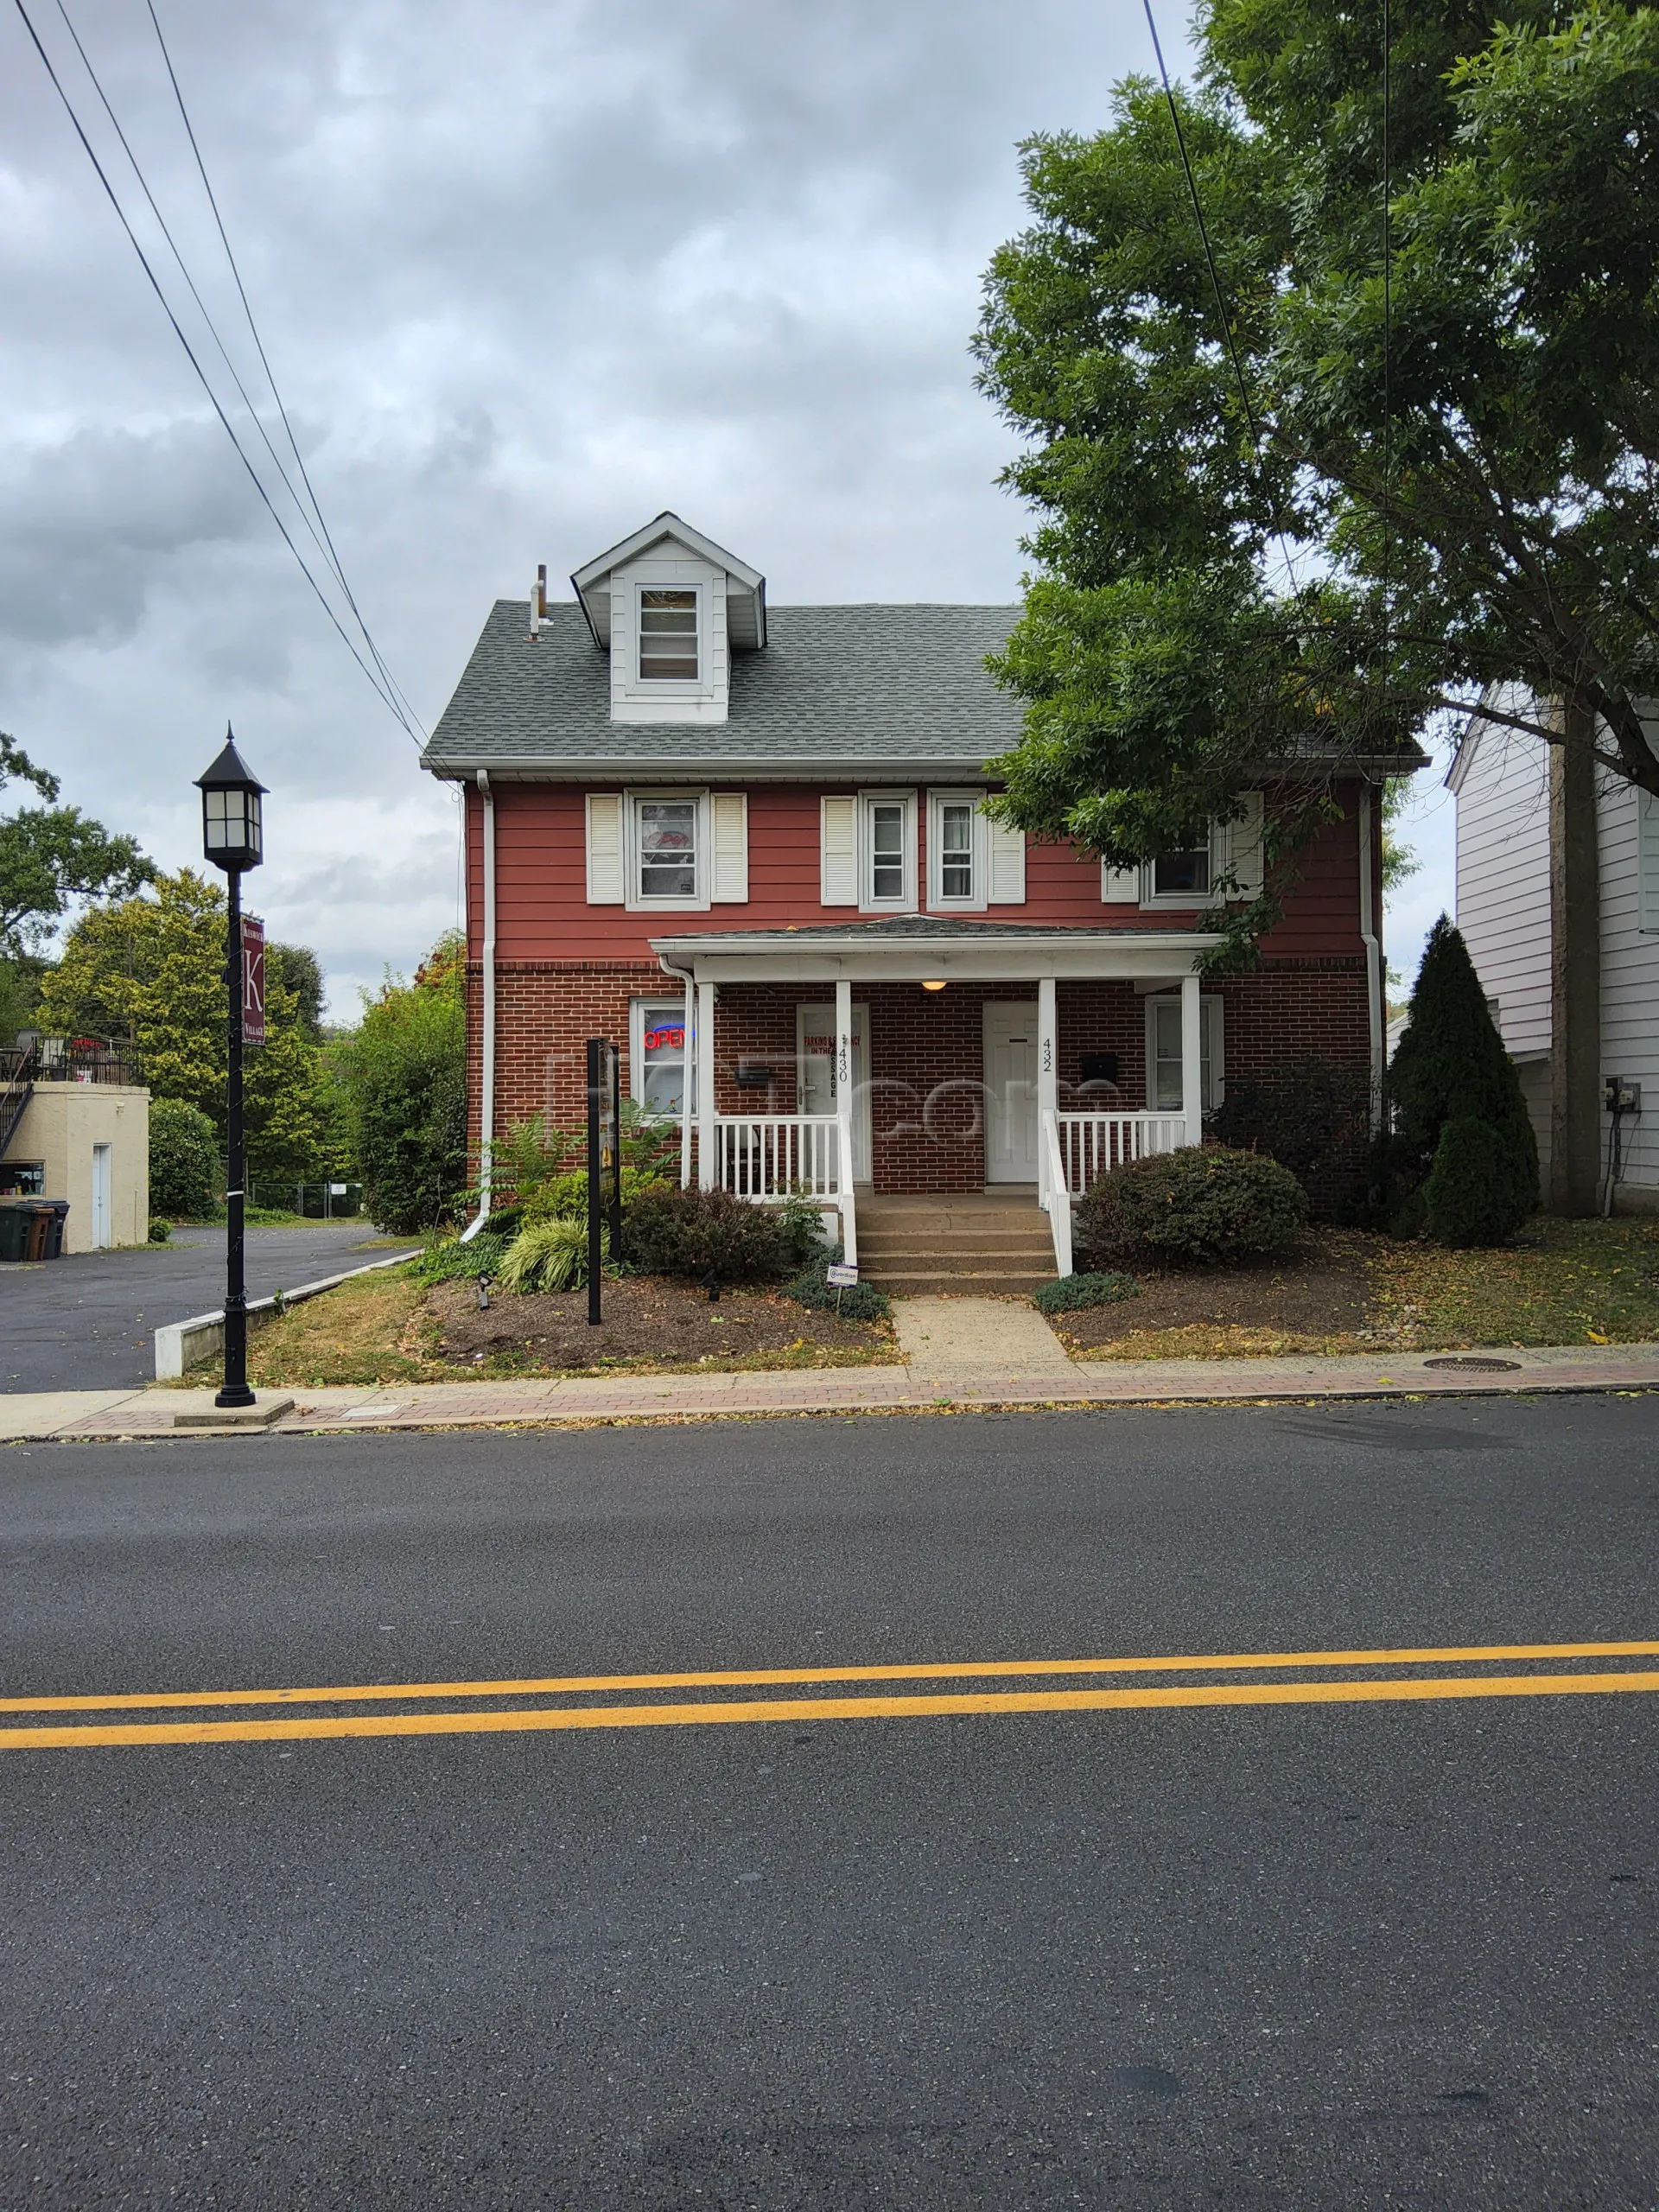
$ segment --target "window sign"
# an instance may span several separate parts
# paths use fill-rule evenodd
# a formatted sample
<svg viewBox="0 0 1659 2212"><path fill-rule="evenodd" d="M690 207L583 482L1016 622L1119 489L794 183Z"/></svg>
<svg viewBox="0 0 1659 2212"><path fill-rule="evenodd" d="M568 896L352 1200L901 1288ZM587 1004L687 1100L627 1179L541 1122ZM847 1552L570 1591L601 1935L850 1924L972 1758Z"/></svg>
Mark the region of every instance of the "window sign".
<svg viewBox="0 0 1659 2212"><path fill-rule="evenodd" d="M637 1002L636 1010L638 1030L634 1083L637 1102L650 1114L678 1119L683 1112L688 1045L683 1000L660 1002Z"/></svg>
<svg viewBox="0 0 1659 2212"><path fill-rule="evenodd" d="M639 867L639 896L643 899L695 899L697 895L697 820L699 810L696 800L641 800L637 802Z"/></svg>

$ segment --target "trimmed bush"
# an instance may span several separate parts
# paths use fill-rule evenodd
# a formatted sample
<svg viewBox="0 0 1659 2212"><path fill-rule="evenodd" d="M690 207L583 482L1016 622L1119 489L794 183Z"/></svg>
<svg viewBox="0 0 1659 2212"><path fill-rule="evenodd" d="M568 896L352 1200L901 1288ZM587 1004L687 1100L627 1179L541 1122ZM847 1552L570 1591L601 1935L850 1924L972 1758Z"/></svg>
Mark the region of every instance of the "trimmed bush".
<svg viewBox="0 0 1659 2212"><path fill-rule="evenodd" d="M1215 1265L1246 1261L1278 1253L1292 1243L1306 1224L1310 1207L1302 1186L1287 1169L1265 1155L1209 1146L1187 1147L1125 1164L1096 1180L1077 1208L1077 1230L1080 1243L1096 1258L1114 1259L1137 1254L1167 1261Z"/></svg>
<svg viewBox="0 0 1659 2212"><path fill-rule="evenodd" d="M525 1224L556 1218L586 1220L588 1203L588 1179L585 1168L554 1177L534 1189L524 1202L521 1211ZM644 1192L666 1187L664 1179L623 1164L620 1175L621 1198L625 1211Z"/></svg>
<svg viewBox="0 0 1659 2212"><path fill-rule="evenodd" d="M1426 1226L1431 1237L1443 1245L1461 1248L1494 1246L1508 1241L1533 1209L1520 1201L1512 1142L1490 1122L1470 1116L1449 1120L1443 1129L1422 1193Z"/></svg>
<svg viewBox="0 0 1659 2212"><path fill-rule="evenodd" d="M807 1307L830 1311L846 1319L875 1320L889 1319L891 1310L889 1299L873 1286L861 1282L838 1291L828 1283L826 1271L833 1255L826 1253L782 1286L785 1295Z"/></svg>
<svg viewBox="0 0 1659 2212"><path fill-rule="evenodd" d="M153 1099L149 1112L149 1175L150 1203L159 1218L213 1219L217 1210L216 1186L221 1173L219 1142L213 1123L201 1109L179 1099Z"/></svg>
<svg viewBox="0 0 1659 2212"><path fill-rule="evenodd" d="M496 1276L513 1240L512 1235L483 1231L467 1244L454 1236L433 1242L410 1266L410 1273L419 1281L430 1285L448 1280L474 1278L482 1275Z"/></svg>
<svg viewBox="0 0 1659 2212"><path fill-rule="evenodd" d="M1082 1310L1137 1297L1141 1293L1141 1284L1132 1276L1120 1272L1081 1272L1040 1285L1033 1296L1034 1304L1046 1314Z"/></svg>
<svg viewBox="0 0 1659 2212"><path fill-rule="evenodd" d="M165 1243L171 1240L172 1224L164 1218L154 1217L149 1220L148 1227L148 1241L151 1243Z"/></svg>
<svg viewBox="0 0 1659 2212"><path fill-rule="evenodd" d="M562 1292L585 1284L588 1275L588 1224L564 1217L528 1224L515 1239L499 1265L499 1280L501 1289L514 1294Z"/></svg>
<svg viewBox="0 0 1659 2212"><path fill-rule="evenodd" d="M721 1284L777 1279L786 1274L791 1256L779 1212L741 1200L725 1192L668 1187L643 1192L626 1215L625 1249L628 1262L643 1272L700 1280L712 1274Z"/></svg>

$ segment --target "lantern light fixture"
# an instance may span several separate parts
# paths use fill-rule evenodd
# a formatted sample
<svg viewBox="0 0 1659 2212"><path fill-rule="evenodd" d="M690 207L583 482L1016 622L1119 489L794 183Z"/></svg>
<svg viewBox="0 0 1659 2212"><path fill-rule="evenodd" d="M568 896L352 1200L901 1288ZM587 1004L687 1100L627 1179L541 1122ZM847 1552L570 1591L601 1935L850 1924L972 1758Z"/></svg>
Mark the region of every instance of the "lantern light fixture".
<svg viewBox="0 0 1659 2212"><path fill-rule="evenodd" d="M260 865L263 856L262 798L267 788L252 775L239 755L228 723L226 744L212 766L196 780L202 795L204 854L208 861L228 873L238 874Z"/></svg>

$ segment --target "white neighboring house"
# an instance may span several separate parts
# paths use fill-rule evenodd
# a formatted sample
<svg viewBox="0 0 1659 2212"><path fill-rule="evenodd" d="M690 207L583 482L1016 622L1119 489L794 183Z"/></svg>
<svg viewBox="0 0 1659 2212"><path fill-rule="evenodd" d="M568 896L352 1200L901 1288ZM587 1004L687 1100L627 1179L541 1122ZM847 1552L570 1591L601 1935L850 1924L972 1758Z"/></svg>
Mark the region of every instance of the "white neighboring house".
<svg viewBox="0 0 1659 2212"><path fill-rule="evenodd" d="M1551 747L1535 737L1473 715L1446 780L1456 798L1456 917L1520 1077L1536 1133L1545 1188L1548 1188L1552 1113ZM1618 1167L1611 1183L1611 1211L1659 1211L1659 800L1603 771L1596 791L1600 995L1600 1079L1639 1090L1639 1109L1618 1116ZM1600 1190L1606 1205L1615 1148L1613 1113L1602 1115Z"/></svg>

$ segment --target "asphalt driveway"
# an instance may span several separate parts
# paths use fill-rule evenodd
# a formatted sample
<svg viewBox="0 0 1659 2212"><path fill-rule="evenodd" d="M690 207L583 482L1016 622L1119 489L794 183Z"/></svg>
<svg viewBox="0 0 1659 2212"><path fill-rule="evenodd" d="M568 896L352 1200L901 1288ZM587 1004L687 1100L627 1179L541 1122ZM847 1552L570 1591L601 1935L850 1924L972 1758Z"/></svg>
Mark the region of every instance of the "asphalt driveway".
<svg viewBox="0 0 1659 2212"><path fill-rule="evenodd" d="M177 1230L170 1244L78 1255L50 1263L0 1265L0 1392L120 1388L141 1384L153 1378L153 1332L156 1327L221 1306L225 1287L225 1235L220 1228ZM363 1221L247 1230L246 1275L249 1297L266 1296L385 1255L395 1249Z"/></svg>

